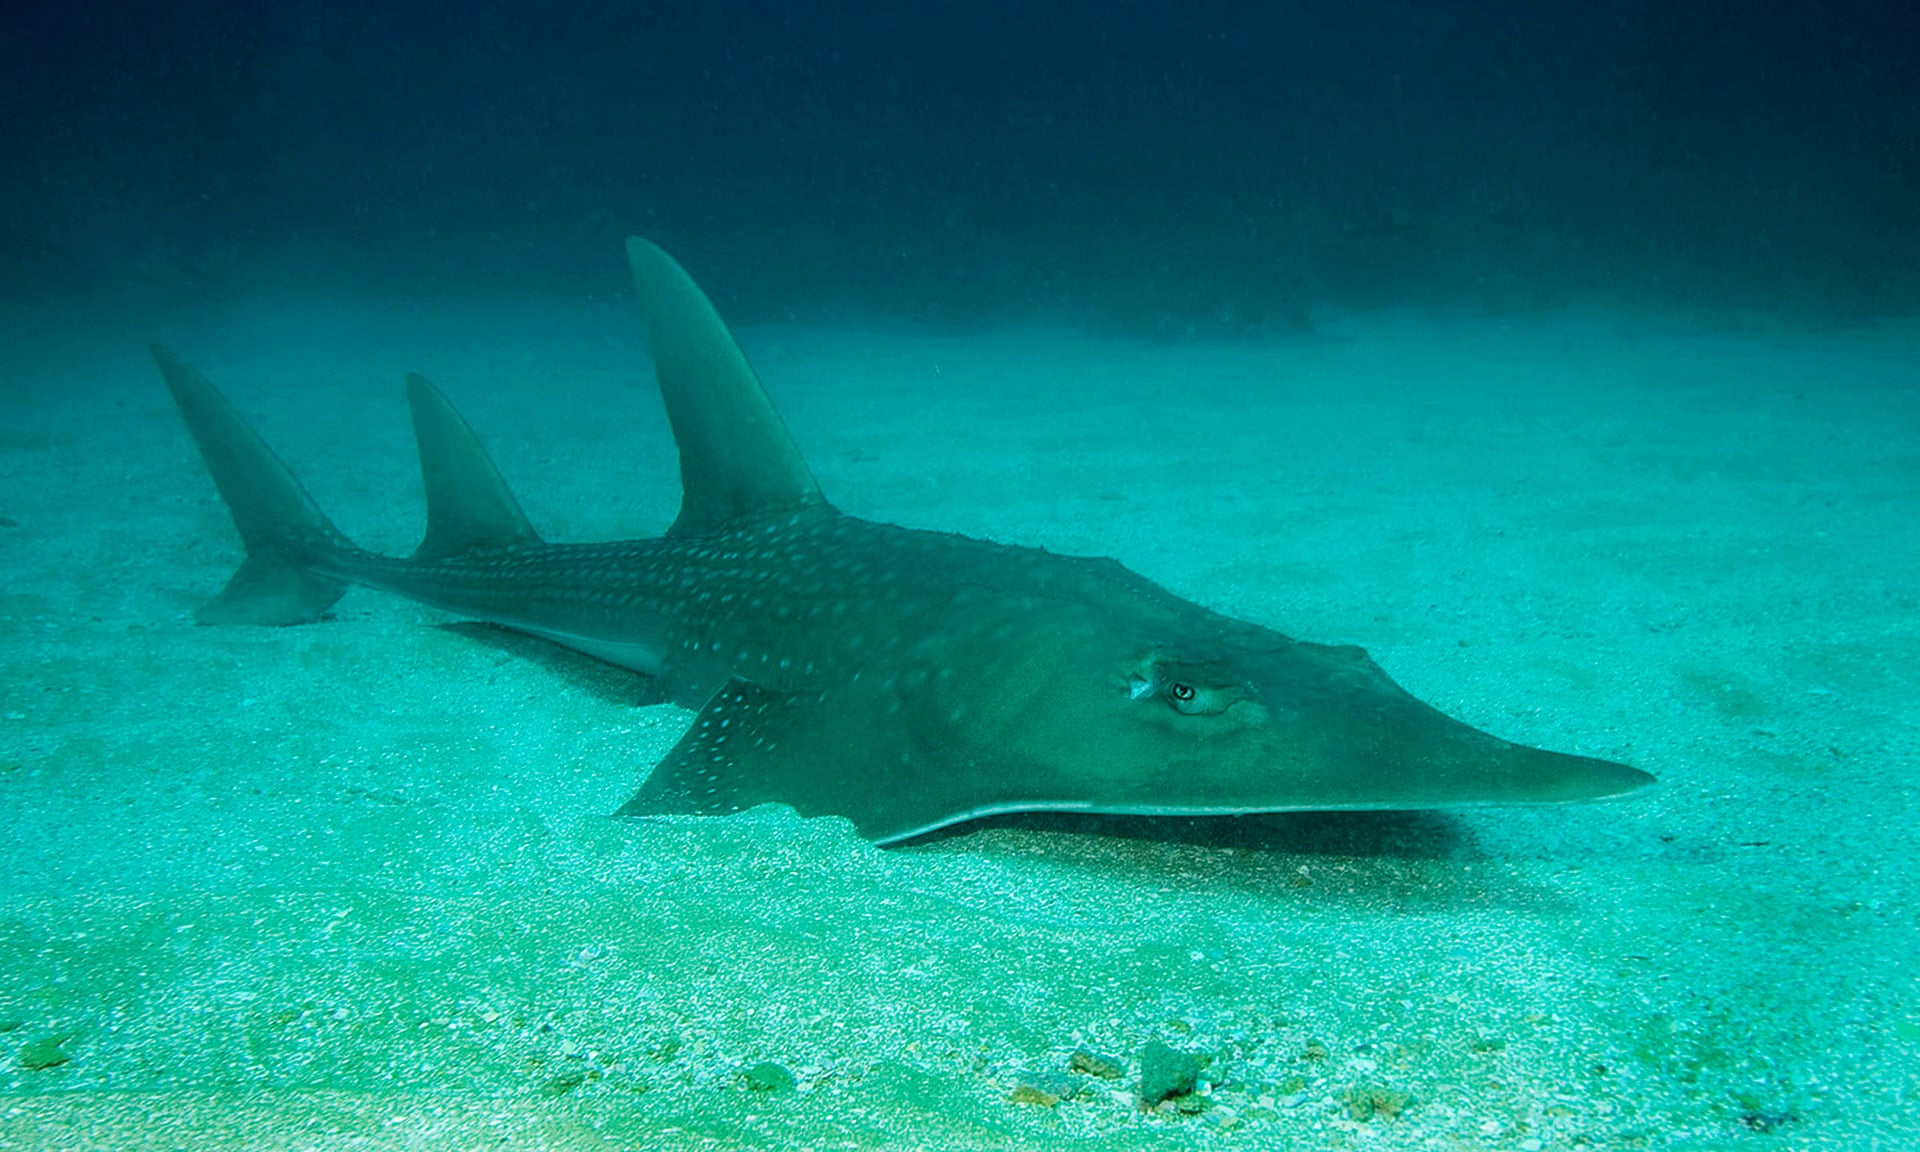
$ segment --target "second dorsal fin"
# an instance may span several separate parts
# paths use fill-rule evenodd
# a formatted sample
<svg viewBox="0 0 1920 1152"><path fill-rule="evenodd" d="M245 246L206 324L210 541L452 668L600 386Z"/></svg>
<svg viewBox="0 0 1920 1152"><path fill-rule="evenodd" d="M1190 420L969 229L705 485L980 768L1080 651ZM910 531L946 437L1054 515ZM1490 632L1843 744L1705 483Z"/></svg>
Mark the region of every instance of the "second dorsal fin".
<svg viewBox="0 0 1920 1152"><path fill-rule="evenodd" d="M428 510L427 534L413 557L423 560L441 559L484 548L504 548L540 540L496 467L467 423L434 386L415 373L407 377L409 401L417 439Z"/></svg>

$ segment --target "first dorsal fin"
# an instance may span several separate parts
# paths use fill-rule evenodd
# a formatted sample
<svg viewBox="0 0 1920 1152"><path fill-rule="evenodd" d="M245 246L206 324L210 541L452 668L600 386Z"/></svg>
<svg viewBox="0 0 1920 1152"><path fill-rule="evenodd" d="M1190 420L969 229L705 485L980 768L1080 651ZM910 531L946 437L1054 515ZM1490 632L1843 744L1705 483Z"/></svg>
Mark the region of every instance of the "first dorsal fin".
<svg viewBox="0 0 1920 1152"><path fill-rule="evenodd" d="M649 241L629 236L626 247L643 319L649 334L656 375L679 449L683 494L681 510L669 534L683 536L706 534L738 519L824 507L826 503L801 454L734 339L704 293L671 257Z"/></svg>
<svg viewBox="0 0 1920 1152"><path fill-rule="evenodd" d="M428 510L427 535L414 555L416 559L431 560L460 555L480 548L499 548L537 542L539 538L469 425L433 385L415 373L407 377L409 401L417 439Z"/></svg>

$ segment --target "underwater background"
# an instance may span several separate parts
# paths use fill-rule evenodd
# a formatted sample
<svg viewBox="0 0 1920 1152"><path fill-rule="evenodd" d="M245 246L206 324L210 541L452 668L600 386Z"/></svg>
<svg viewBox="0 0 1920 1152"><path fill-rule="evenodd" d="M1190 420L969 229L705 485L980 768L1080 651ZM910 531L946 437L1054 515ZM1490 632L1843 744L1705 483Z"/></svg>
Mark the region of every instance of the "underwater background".
<svg viewBox="0 0 1920 1152"><path fill-rule="evenodd" d="M1906 1149L1920 1146L1920 562L1920 8L1896 3L1044 3L255 3L21 7L0 31L0 1149L803 1148ZM637 232L672 250L730 320L831 500L866 518L1120 560L1185 597L1311 641L1361 644L1416 696L1508 739L1635 764L1662 783L1621 803L1555 808L1194 820L1000 818L899 850L775 807L724 819L607 820L691 721L641 677L389 597L354 591L325 622L286 630L193 625L241 555L230 523L144 349L162 340L208 372L358 543L404 554L424 521L401 378L430 375L468 415L543 534L558 541L655 535L674 518L679 480L618 245Z"/></svg>

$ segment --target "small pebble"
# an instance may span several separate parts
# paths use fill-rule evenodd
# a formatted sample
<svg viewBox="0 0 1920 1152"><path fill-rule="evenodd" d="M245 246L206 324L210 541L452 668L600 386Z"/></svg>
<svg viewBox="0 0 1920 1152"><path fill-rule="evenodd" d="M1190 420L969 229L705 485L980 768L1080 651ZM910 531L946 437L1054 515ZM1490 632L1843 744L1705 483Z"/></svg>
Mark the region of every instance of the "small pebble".
<svg viewBox="0 0 1920 1152"><path fill-rule="evenodd" d="M581 1070L570 1070L554 1076L543 1083L538 1090L540 1095L550 1098L558 1098L567 1094L582 1086L587 1080L587 1074Z"/></svg>
<svg viewBox="0 0 1920 1152"><path fill-rule="evenodd" d="M19 1065L28 1071L38 1071L53 1068L68 1063L71 1057L62 1047L73 1036L69 1034L56 1037L50 1037L28 1043L21 1048L18 1058Z"/></svg>
<svg viewBox="0 0 1920 1152"><path fill-rule="evenodd" d="M1155 1039L1146 1045L1139 1058L1140 1068L1139 1097L1142 1104L1150 1108L1167 1099L1188 1096L1194 1092L1203 1063L1197 1054L1176 1050Z"/></svg>
<svg viewBox="0 0 1920 1152"><path fill-rule="evenodd" d="M1124 1074L1124 1069L1118 1062L1083 1049L1074 1051L1070 1058L1069 1066L1072 1071L1109 1080L1120 1079Z"/></svg>
<svg viewBox="0 0 1920 1152"><path fill-rule="evenodd" d="M749 1090L768 1092L786 1092L796 1087L797 1081L791 1072L779 1064L771 1062L762 1062L744 1070L741 1074L742 1081Z"/></svg>
<svg viewBox="0 0 1920 1152"><path fill-rule="evenodd" d="M1346 1095L1345 1100L1350 1118L1360 1123L1378 1119L1390 1120L1400 1115L1413 1101L1410 1094L1376 1085L1365 1085L1350 1090Z"/></svg>

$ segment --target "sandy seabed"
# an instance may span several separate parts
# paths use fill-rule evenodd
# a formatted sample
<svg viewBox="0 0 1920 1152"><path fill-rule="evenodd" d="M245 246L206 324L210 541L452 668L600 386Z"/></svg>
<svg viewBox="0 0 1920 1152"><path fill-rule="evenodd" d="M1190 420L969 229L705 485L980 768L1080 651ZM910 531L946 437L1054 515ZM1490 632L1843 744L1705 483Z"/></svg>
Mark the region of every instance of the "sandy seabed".
<svg viewBox="0 0 1920 1152"><path fill-rule="evenodd" d="M1509 739L1630 762L1661 777L1659 789L1617 804L1459 813L1158 822L1002 821L905 849L877 851L840 823L768 808L729 819L607 820L689 722L637 676L364 590L312 627L208 629L190 619L236 563L237 539L141 345L163 338L220 384L362 544L405 552L423 520L399 379L424 370L463 408L550 539L609 539L660 532L678 502L673 453L635 324L620 303L276 301L155 317L9 317L0 382L0 1149L929 1148L1905 1149L1920 1146L1920 938L1914 845L1920 786L1920 329L1905 324L1814 335L1606 313L1499 320L1329 316L1313 338L1225 344L1125 342L1061 330L747 329L741 336L830 497L854 515L1118 559L1188 597L1310 640L1360 643L1416 695ZM1137 1108L1131 1077L1151 1040L1210 1060L1193 1110ZM1076 1049L1125 1066L1119 1081L1070 1071Z"/></svg>

